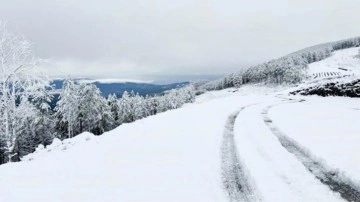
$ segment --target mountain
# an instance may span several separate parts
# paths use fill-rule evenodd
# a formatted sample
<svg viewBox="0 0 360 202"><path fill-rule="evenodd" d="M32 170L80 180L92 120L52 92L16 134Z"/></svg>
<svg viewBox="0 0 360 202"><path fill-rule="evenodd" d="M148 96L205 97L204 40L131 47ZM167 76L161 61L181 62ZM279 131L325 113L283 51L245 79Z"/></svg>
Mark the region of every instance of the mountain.
<svg viewBox="0 0 360 202"><path fill-rule="evenodd" d="M116 81L110 80L108 81L104 80L96 81L98 80L80 79L75 79L76 82L81 82L92 83L96 85L100 90L103 96L107 96L110 94L116 94L120 98L125 91L138 93L143 96L147 95L160 94L165 91L173 89L182 87L190 83L188 82L182 82L166 84L139 83L139 82ZM62 88L63 83L64 79L54 79L52 83L55 85L55 89L58 90Z"/></svg>

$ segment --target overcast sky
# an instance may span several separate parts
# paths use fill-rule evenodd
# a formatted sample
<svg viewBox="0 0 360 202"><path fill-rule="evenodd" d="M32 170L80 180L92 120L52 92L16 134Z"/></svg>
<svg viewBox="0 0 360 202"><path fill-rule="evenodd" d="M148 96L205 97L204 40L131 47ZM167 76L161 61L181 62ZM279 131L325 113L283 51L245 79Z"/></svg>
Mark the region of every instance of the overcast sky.
<svg viewBox="0 0 360 202"><path fill-rule="evenodd" d="M244 67L282 56L308 46L360 35L360 4L359 0L247 0L118 0L6 0L2 0L0 8L0 18L34 42L37 56L44 58L51 58L52 64L47 67L52 76L72 75L89 77L128 78L138 79L147 75L153 76L162 75L187 75L218 74L228 73Z"/></svg>

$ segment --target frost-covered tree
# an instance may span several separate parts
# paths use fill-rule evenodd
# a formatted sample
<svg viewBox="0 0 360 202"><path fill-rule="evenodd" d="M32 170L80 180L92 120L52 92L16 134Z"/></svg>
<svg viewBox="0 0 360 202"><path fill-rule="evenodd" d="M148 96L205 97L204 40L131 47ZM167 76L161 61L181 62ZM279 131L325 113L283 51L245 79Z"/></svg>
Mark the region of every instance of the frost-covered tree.
<svg viewBox="0 0 360 202"><path fill-rule="evenodd" d="M28 100L24 98L20 103L17 109L19 113L16 114L17 123L14 127L17 132L17 137L14 142L13 155L12 160L19 161L21 157L32 152L33 152L34 148L38 145L36 141L37 137L36 131L36 127L38 120L38 112L35 106Z"/></svg>
<svg viewBox="0 0 360 202"><path fill-rule="evenodd" d="M132 122L135 120L132 112L133 105L131 97L131 95L126 91L125 90L120 100L119 101L119 105L120 123L127 123Z"/></svg>
<svg viewBox="0 0 360 202"><path fill-rule="evenodd" d="M52 97L45 86L48 86L46 82L41 85L45 87L36 89L32 95L22 97L17 107L17 112L16 117L17 121L16 128L17 134L17 138L15 142L14 152L14 160L20 160L20 158L34 151L39 144L46 146L50 144L54 138L53 134L54 130L54 124L50 108L49 103Z"/></svg>
<svg viewBox="0 0 360 202"><path fill-rule="evenodd" d="M117 125L117 124L114 119L111 112L111 109L107 103L105 98L101 98L103 99L99 100L98 107L101 113L99 114L101 115L100 119L96 124L94 128L90 131L97 135L100 135L105 132L114 129Z"/></svg>
<svg viewBox="0 0 360 202"><path fill-rule="evenodd" d="M7 162L8 156L6 153L7 149L6 150L7 146L7 142L5 136L0 136L0 164L3 164Z"/></svg>
<svg viewBox="0 0 360 202"><path fill-rule="evenodd" d="M157 106L156 111L159 112L163 112L169 110L180 108L182 106L186 103L190 103L194 101L195 99L195 88L191 85L189 85L182 88L169 90L164 95L157 98Z"/></svg>
<svg viewBox="0 0 360 202"><path fill-rule="evenodd" d="M78 112L77 117L78 129L78 133L82 133L83 131L87 131L92 132L99 135L107 130L109 130L113 127L114 121L111 115L111 110L106 101L101 95L100 90L93 84L80 84L78 92Z"/></svg>
<svg viewBox="0 0 360 202"><path fill-rule="evenodd" d="M176 109L183 105L183 101L180 96L179 90L173 89L169 91L168 91L166 95L163 97L165 98L166 110L169 110Z"/></svg>
<svg viewBox="0 0 360 202"><path fill-rule="evenodd" d="M64 138L66 134L69 139L75 135L74 128L75 130L75 125L78 117L79 109L79 90L78 86L74 83L74 81L69 78L64 81L62 89L60 93L59 100L56 105L55 110L56 111L55 116L57 117L58 121L57 125L58 135L60 138Z"/></svg>
<svg viewBox="0 0 360 202"><path fill-rule="evenodd" d="M193 85L190 84L184 87L179 89L180 93L180 99L182 99L182 103L184 104L187 103L191 103L195 101L195 89Z"/></svg>
<svg viewBox="0 0 360 202"><path fill-rule="evenodd" d="M109 94L107 100L109 107L110 107L111 115L112 116L114 120L116 125L117 125L121 124L119 122L120 117L119 112L120 111L119 108L119 100L118 100L116 95L114 94Z"/></svg>
<svg viewBox="0 0 360 202"><path fill-rule="evenodd" d="M357 38L352 38L344 40L337 42L335 42L332 46L333 50L337 50L349 48L354 47L358 47L360 44L360 37L355 37Z"/></svg>
<svg viewBox="0 0 360 202"><path fill-rule="evenodd" d="M141 119L148 116L149 114L149 112L146 106L145 98L141 96L137 93L136 95L132 96L133 109L134 119L136 120Z"/></svg>
<svg viewBox="0 0 360 202"><path fill-rule="evenodd" d="M22 103L32 99L39 95L38 90L44 88L44 86L48 84L46 77L39 76L35 74L34 67L38 64L38 60L33 56L32 45L28 40L21 36L13 33L8 30L6 24L0 22L0 96L0 110L2 118L1 120L2 134L0 134L1 138L6 140L6 148L5 148L7 157L6 161L12 161L14 157L18 155L15 148L20 134L19 130L23 111L19 111L19 107ZM33 105L31 101L29 107Z"/></svg>
<svg viewBox="0 0 360 202"><path fill-rule="evenodd" d="M166 95L154 97L156 104L157 102L156 108L156 112L159 113L164 112L170 109L169 106L168 101L167 94L164 94Z"/></svg>
<svg viewBox="0 0 360 202"><path fill-rule="evenodd" d="M65 79L62 90L60 94L59 100L55 109L56 111L56 116L58 120L57 125L58 136L62 138L70 138L85 131L92 132L95 134L99 135L104 132L110 130L114 127L114 120L111 114L111 109L105 98L102 97L99 89L93 84L78 84L70 79Z"/></svg>
<svg viewBox="0 0 360 202"><path fill-rule="evenodd" d="M77 94L78 110L76 114L76 118L77 118L76 122L78 130L77 129L78 133L82 133L84 131L88 131L90 132L93 127L101 118L101 111L99 111L99 107L98 106L100 98L100 92L98 88L93 84L80 84L78 88Z"/></svg>
<svg viewBox="0 0 360 202"><path fill-rule="evenodd" d="M145 106L147 110L148 116L155 115L158 113L157 110L158 104L159 106L159 102L156 95L155 97L146 96L145 101Z"/></svg>
<svg viewBox="0 0 360 202"><path fill-rule="evenodd" d="M41 144L45 146L49 145L52 141L54 137L55 121L54 123L53 115L53 111L52 111L49 103L50 103L53 98L53 97L49 92L48 90L44 89L40 91L37 92L44 92L41 94L32 100L32 101L35 105L37 113L36 123L35 128L36 126L36 145Z"/></svg>
<svg viewBox="0 0 360 202"><path fill-rule="evenodd" d="M146 110L146 103L144 97L143 97L138 94L135 94L132 90L129 94L126 90L122 97L119 101L119 112L121 123L128 123L140 119L149 115L149 112L147 108Z"/></svg>

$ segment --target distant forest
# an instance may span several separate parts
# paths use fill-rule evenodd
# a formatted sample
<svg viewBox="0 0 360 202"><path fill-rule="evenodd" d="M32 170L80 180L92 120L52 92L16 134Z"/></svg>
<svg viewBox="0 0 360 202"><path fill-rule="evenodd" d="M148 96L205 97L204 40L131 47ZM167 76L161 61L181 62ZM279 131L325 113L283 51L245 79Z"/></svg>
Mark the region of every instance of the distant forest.
<svg viewBox="0 0 360 202"><path fill-rule="evenodd" d="M316 47L308 48L293 54L269 61L262 64L243 69L220 79L201 84L198 88L203 91L208 90L219 90L231 87L238 87L241 85L249 83L258 83L262 82L266 84L291 84L298 83L307 78L310 75L307 75L308 64L322 60L330 56L332 52L337 50L360 46L360 37L357 37L326 44Z"/></svg>

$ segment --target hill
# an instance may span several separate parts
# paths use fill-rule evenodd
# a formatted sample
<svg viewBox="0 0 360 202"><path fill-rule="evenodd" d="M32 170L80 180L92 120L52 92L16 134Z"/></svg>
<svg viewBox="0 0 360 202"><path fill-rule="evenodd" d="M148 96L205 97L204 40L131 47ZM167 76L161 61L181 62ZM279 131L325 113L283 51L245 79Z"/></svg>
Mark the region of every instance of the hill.
<svg viewBox="0 0 360 202"><path fill-rule="evenodd" d="M239 71L231 74L220 79L206 83L199 87L199 90L218 90L233 87L238 87L244 84L253 83L261 83L279 85L294 85L306 80L310 77L309 72L309 65L316 62L323 60L331 56L333 52L344 49L346 49L360 46L360 37L356 37L335 42L327 43L309 47L283 57L276 59L254 66L247 68L243 68ZM348 61L345 58L344 61Z"/></svg>

